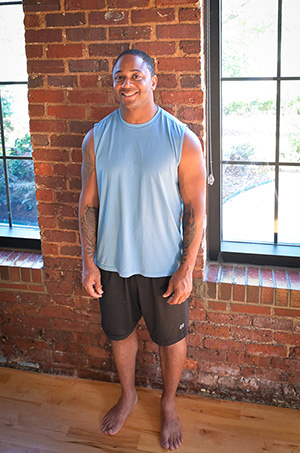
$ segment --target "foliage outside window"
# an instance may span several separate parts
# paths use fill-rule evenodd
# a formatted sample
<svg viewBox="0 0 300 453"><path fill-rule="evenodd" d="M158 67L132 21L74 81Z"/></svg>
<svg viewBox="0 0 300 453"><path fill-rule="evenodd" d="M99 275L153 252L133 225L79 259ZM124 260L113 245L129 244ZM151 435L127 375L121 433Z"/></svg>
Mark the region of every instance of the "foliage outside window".
<svg viewBox="0 0 300 453"><path fill-rule="evenodd" d="M27 80L24 33L22 2L8 3L0 2L0 58L2 62L0 72L0 108L0 121L1 125L0 146L0 236L26 237L39 238L37 216L37 205L35 193L34 174L29 128L27 93Z"/></svg>
<svg viewBox="0 0 300 453"><path fill-rule="evenodd" d="M220 126L219 131L220 138L218 159L220 164L219 182L220 206L219 252L255 254L300 256L300 204L298 200L300 191L300 62L293 51L295 44L300 38L300 29L298 19L300 11L300 4L298 0L228 0L215 1L211 0L210 4L217 12L216 16L219 22L214 24L220 34L219 95L219 105L211 108L219 109ZM214 166L216 161L214 151Z"/></svg>

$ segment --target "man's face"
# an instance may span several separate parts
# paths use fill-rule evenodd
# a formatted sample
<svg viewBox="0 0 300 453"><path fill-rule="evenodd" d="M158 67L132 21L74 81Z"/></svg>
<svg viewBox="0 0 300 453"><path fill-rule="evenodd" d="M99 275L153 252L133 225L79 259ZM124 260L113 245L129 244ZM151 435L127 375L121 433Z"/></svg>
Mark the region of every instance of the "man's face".
<svg viewBox="0 0 300 453"><path fill-rule="evenodd" d="M145 104L153 102L153 92L157 84L157 76L152 77L146 63L140 57L133 55L124 55L116 64L113 71L113 84L115 95L121 106L122 106L129 110L145 106Z"/></svg>

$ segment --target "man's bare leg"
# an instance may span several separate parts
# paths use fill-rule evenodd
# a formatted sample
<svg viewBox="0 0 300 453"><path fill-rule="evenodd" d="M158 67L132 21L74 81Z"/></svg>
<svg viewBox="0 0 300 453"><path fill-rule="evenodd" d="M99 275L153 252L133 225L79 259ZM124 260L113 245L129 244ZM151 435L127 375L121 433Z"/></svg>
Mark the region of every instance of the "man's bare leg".
<svg viewBox="0 0 300 453"><path fill-rule="evenodd" d="M104 417L102 421L102 430L105 434L114 435L121 429L137 401L137 396L135 388L135 377L136 357L138 346L138 342L136 330L125 340L111 342L114 360L116 364L121 386L121 395L118 402Z"/></svg>
<svg viewBox="0 0 300 453"><path fill-rule="evenodd" d="M179 447L183 441L182 430L181 424L176 412L176 392L182 373L186 357L187 348L186 337L184 339L170 346L164 347L160 347L160 354L163 384L163 392L161 400L161 445L163 448L173 450Z"/></svg>

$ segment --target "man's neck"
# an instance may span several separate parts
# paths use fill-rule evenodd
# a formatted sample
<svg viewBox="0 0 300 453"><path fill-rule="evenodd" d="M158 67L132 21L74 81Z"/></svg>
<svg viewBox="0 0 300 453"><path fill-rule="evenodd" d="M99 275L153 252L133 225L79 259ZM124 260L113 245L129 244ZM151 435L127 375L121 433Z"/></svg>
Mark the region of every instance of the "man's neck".
<svg viewBox="0 0 300 453"><path fill-rule="evenodd" d="M148 108L142 109L134 109L130 110L126 109L121 104L120 109L123 120L129 123L134 124L141 124L145 123L149 121L154 117L158 110L158 109L157 105L153 102Z"/></svg>

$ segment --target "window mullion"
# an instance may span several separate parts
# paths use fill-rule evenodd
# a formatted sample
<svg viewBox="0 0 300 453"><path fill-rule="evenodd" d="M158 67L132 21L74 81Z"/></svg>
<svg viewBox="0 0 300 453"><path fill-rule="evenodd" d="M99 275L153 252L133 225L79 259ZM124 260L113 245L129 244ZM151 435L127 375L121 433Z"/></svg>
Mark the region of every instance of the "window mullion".
<svg viewBox="0 0 300 453"><path fill-rule="evenodd" d="M7 203L8 215L9 226L11 229L12 225L11 204L9 190L8 174L6 157L5 138L4 133L3 114L2 109L1 92L0 95L0 118L1 138L2 145L3 159L3 167L5 182Z"/></svg>

